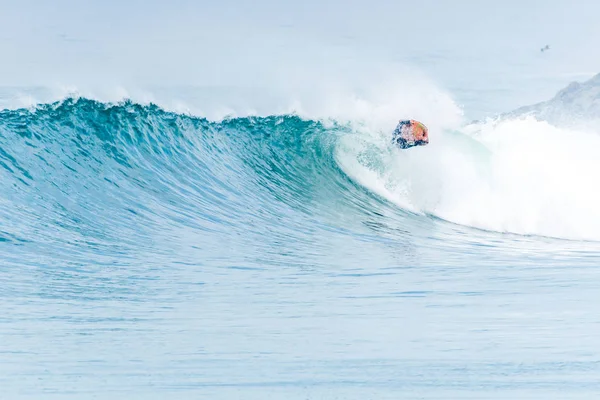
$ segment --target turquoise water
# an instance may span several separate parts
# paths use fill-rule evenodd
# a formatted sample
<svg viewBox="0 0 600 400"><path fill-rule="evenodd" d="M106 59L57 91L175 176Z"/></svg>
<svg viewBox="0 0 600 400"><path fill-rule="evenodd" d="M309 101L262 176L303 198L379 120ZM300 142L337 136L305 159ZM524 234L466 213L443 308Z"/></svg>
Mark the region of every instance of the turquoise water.
<svg viewBox="0 0 600 400"><path fill-rule="evenodd" d="M544 6L457 4L361 2L255 3L252 7L233 1L220 4L113 1L81 3L63 0L52 6L36 1L0 5L0 53L8 60L0 69L0 399L507 399L596 399L600 390L599 313L600 205L600 134L594 115L596 83L535 107L537 119L509 111L550 98L572 79L588 79L595 71L596 6L588 2L548 3ZM421 119L430 129L431 144L402 152L391 145L389 135L400 118ZM398 15L418 16L397 29Z"/></svg>

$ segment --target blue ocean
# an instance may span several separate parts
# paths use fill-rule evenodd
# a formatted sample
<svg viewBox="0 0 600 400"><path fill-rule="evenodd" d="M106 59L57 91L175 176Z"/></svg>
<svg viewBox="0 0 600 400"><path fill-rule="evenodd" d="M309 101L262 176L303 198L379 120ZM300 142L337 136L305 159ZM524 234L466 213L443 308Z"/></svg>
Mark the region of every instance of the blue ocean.
<svg viewBox="0 0 600 400"><path fill-rule="evenodd" d="M0 4L0 52L6 56L0 76L0 398L5 399L545 399L596 399L600 394L600 271L600 84L599 65L584 45L600 35L586 4L549 4L544 19L531 19L540 9L526 8L516 17L509 2L493 12L469 3L429 12L426 5L352 2L345 6L332 1L285 6L263 1L251 6L232 1L219 5L188 2L77 2L64 0L52 6L39 1ZM430 145L403 150L393 145L390 135L399 119L422 120L430 129ZM407 23L412 33L394 37L390 23L401 11L428 17L434 33L414 19ZM569 9L584 14L569 35L552 30ZM474 17L474 25L457 27L454 14ZM533 21L537 32L520 40ZM544 49L541 32L554 41ZM513 21L511 32L503 34L507 21Z"/></svg>

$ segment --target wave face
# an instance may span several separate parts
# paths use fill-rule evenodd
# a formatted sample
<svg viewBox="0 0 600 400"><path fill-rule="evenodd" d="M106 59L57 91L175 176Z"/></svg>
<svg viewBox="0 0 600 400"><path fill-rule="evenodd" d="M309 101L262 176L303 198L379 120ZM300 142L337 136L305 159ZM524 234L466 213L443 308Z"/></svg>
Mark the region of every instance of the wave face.
<svg viewBox="0 0 600 400"><path fill-rule="evenodd" d="M143 254L173 255L176 249L195 243L206 258L212 250L223 251L223 240L231 246L230 257L238 250L243 254L259 252L260 244L312 242L315 230L365 229L361 224L375 214L392 210L391 206L359 187L340 170L333 156L337 138L350 128L288 116L254 117L230 119L218 122L167 112L155 106L144 106L130 102L107 104L85 99L69 99L28 110L3 111L0 116L1 162L4 188L1 210L5 223L0 234L3 241L43 250L53 254L47 262L61 262L68 257Z"/></svg>
<svg viewBox="0 0 600 400"><path fill-rule="evenodd" d="M328 134L338 129L326 129L322 124L292 116L230 119L219 123L166 112L155 106L144 106L129 102L112 105L84 99L70 99L62 102L40 106L33 110L4 111L1 115L2 152L1 161L5 189L2 210L7 222L2 233L3 240L24 243L33 242L87 249L103 246L130 249L154 245L157 240L180 240L179 229L204 233L251 236L260 233L264 225L275 224L287 214L314 218L318 212L335 214L319 196L328 197L334 203L341 201L330 193L351 184L336 169L329 154Z"/></svg>

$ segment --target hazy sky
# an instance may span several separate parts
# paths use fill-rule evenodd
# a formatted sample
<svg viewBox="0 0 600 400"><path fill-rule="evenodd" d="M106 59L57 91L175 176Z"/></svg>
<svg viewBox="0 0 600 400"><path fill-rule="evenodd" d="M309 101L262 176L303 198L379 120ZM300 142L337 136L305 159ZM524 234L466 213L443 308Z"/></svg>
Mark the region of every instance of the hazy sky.
<svg viewBox="0 0 600 400"><path fill-rule="evenodd" d="M600 39L600 4L589 0L553 1L457 1L309 0L294 2L267 0L250 1L132 0L0 0L0 86L65 84L208 85L260 84L289 69L307 70L316 75L322 69L336 72L361 71L361 66L397 62L415 67L451 89L471 87L502 91L505 82L526 82L544 77L550 93L570 80L600 71L600 53L596 50ZM548 53L540 53L539 48L548 43L552 48Z"/></svg>

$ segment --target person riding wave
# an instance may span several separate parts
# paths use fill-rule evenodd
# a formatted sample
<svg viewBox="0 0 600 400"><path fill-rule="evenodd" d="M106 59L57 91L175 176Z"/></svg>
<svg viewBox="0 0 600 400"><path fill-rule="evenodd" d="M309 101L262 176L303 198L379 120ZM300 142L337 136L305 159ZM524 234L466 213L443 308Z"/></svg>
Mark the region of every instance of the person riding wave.
<svg viewBox="0 0 600 400"><path fill-rule="evenodd" d="M405 149L416 146L422 146L429 143L428 128L420 122L415 120L400 120L393 133L392 141L402 149Z"/></svg>

